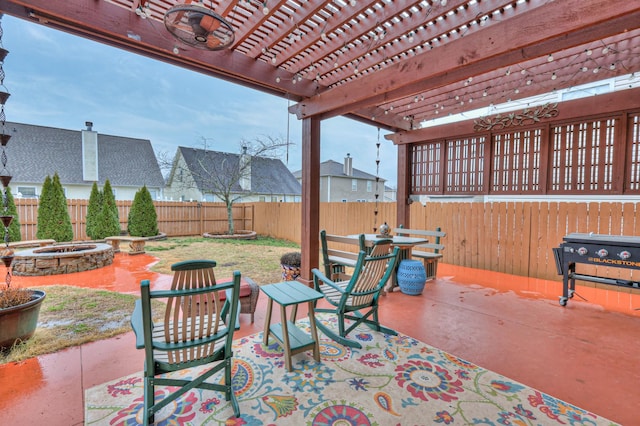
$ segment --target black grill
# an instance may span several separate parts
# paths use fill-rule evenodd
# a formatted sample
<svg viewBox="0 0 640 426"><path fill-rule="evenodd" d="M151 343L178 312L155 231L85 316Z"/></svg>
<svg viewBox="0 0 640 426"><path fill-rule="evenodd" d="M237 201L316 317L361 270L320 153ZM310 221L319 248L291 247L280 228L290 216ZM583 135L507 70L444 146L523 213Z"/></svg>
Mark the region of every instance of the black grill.
<svg viewBox="0 0 640 426"><path fill-rule="evenodd" d="M600 283L624 287L640 288L640 284L636 281L617 279L576 273L576 264L587 264L632 269L640 269L640 237L573 233L564 237L559 247L553 249L558 274L563 275L563 294L560 298L560 305L565 306L569 298L572 298L575 292L575 279Z"/></svg>

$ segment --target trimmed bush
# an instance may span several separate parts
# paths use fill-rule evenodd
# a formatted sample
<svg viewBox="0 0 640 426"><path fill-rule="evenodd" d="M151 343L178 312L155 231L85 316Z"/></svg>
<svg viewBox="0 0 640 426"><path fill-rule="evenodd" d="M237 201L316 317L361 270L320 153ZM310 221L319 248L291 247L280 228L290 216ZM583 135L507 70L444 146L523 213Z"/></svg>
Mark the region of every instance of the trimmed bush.
<svg viewBox="0 0 640 426"><path fill-rule="evenodd" d="M2 214L13 215L13 219L9 227L9 241L12 242L21 241L21 230L20 223L17 210L13 196L9 187L6 188L7 200L7 212ZM3 232L1 240L5 237Z"/></svg>
<svg viewBox="0 0 640 426"><path fill-rule="evenodd" d="M120 235L120 231L119 216L115 199L109 180L106 180L102 193L101 201L101 209L95 225L95 239L102 239L106 237Z"/></svg>
<svg viewBox="0 0 640 426"><path fill-rule="evenodd" d="M58 174L56 172L52 180L48 175L44 183L38 209L38 227L36 235L36 239L53 239L59 242L68 242L73 240L73 230L67 206L66 199Z"/></svg>
<svg viewBox="0 0 640 426"><path fill-rule="evenodd" d="M48 174L43 184L42 191L39 199L36 238L39 239L47 239L49 233L48 229L52 227L49 224L51 213L43 206L48 206L51 202L52 181L50 176Z"/></svg>
<svg viewBox="0 0 640 426"><path fill-rule="evenodd" d="M87 209L86 222L86 233L89 238L94 240L102 238L96 234L96 226L101 209L102 203L102 194L98 187L97 183L94 181L92 188Z"/></svg>
<svg viewBox="0 0 640 426"><path fill-rule="evenodd" d="M128 217L128 232L130 236L146 237L158 235L157 216L151 196L145 184L135 195Z"/></svg>

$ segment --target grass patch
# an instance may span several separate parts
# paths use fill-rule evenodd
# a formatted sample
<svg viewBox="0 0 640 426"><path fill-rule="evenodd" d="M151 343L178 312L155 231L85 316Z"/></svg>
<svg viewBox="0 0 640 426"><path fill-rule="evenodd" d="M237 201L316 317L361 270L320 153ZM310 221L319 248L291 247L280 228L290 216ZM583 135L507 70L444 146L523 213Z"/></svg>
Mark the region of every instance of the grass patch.
<svg viewBox="0 0 640 426"><path fill-rule="evenodd" d="M15 345L11 350L0 353L0 364L24 360L32 357L54 352L70 347L115 336L132 330L129 323L137 296L101 290L58 285L36 288L46 292L46 297L41 307L38 323L38 327L33 337L26 341Z"/></svg>
<svg viewBox="0 0 640 426"><path fill-rule="evenodd" d="M108 338L130 331L130 316L134 307L136 296L101 290L59 285L37 288L45 291L47 295L42 305L36 332L32 338L15 346L11 351L0 353L0 364L22 360L90 342ZM151 269L155 272L171 275L170 265L184 260L211 259L217 262L215 272L218 279L229 278L236 269L260 284L280 282L283 277L279 261L282 254L299 249L299 245L288 241L265 237L259 237L255 240L241 240L215 239L199 237L182 237L156 241L148 241L144 249L160 259ZM162 302L153 301L161 305L154 305L154 309L163 310Z"/></svg>
<svg viewBox="0 0 640 426"><path fill-rule="evenodd" d="M230 277L235 270L239 270L243 276L248 276L259 284L280 282L282 278L279 260L282 254L294 250L299 250L299 245L288 241L265 237L259 237L255 240L241 240L215 239L199 237L182 237L156 241L148 241L144 248L149 252L160 259L151 269L155 272L166 274L172 274L170 267L174 263L186 260L201 259L208 259L215 260L217 264L215 271L217 279Z"/></svg>

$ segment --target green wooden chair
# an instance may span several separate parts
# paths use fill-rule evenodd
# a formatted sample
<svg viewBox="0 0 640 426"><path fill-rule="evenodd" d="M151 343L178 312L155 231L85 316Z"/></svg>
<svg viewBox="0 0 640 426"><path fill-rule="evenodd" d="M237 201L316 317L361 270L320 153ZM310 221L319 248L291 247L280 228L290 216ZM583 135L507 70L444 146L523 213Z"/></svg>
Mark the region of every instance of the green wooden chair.
<svg viewBox="0 0 640 426"><path fill-rule="evenodd" d="M217 284L214 274L215 261L205 260L195 260L176 263L171 268L174 274L171 290L150 291L148 279L141 282L141 299L136 302L131 321L132 327L136 335L136 348L145 350L144 389L144 424L154 423L155 413L191 389L196 388L224 392L226 400L231 402L236 418L240 415L238 403L233 392L231 375L232 365L232 342L238 310L238 299L241 276L239 271L234 272L232 282ZM157 376L207 364L211 368L193 379L162 377ZM153 323L151 299L159 299L167 303L162 322ZM158 401L154 400L155 386L177 386L181 388ZM224 379L218 383L204 382L220 370L224 370Z"/></svg>
<svg viewBox="0 0 640 426"><path fill-rule="evenodd" d="M333 281L325 276L319 269L312 269L315 289L323 293L325 298L334 308L315 308L316 313L321 312L335 313L338 317L338 334L320 322L316 321L318 328L330 338L346 346L361 348L360 344L346 338L347 334L360 324L363 323L378 331L394 335L398 334L394 330L381 326L378 317L378 301L381 292L394 271L399 251L397 247L391 249L392 240L384 239L376 242L368 255L364 250L360 251L353 275L348 281ZM353 323L346 327L345 321L350 319Z"/></svg>

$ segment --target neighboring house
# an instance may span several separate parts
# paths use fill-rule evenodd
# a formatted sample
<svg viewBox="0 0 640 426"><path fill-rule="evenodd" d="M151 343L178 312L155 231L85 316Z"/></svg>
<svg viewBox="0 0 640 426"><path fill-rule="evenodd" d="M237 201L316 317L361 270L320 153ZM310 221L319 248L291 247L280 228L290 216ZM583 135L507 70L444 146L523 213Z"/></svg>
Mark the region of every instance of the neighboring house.
<svg viewBox="0 0 640 426"><path fill-rule="evenodd" d="M6 122L6 128L11 137L6 147L7 161L7 169L12 176L10 186L14 197L39 197L46 177L58 174L67 199L88 199L95 181L101 190L106 180L110 181L116 200L133 200L135 193L145 184L154 199L160 199L163 194L164 180L149 140L99 134L92 130L92 123L86 122L87 128L83 130L70 130L41 126Z"/></svg>
<svg viewBox="0 0 640 426"><path fill-rule="evenodd" d="M395 202L397 199L397 188L395 188L385 185L384 190L384 202Z"/></svg>
<svg viewBox="0 0 640 426"><path fill-rule="evenodd" d="M353 159L348 153L343 164L330 160L320 163L320 202L376 202L376 184L378 179L373 175L353 168ZM379 201L385 201L385 179L379 178ZM300 183L302 178L302 171L293 172Z"/></svg>
<svg viewBox="0 0 640 426"><path fill-rule="evenodd" d="M214 172L230 178L238 175L238 169L246 172L235 182L229 182L224 186L230 188L230 193L236 202L299 202L301 195L301 185L284 164L281 160L262 157L253 157L246 153L236 154L184 147L178 147L173 163L172 169L166 183L165 196L173 200L223 202L211 188L211 182L217 178L207 179L206 174Z"/></svg>

